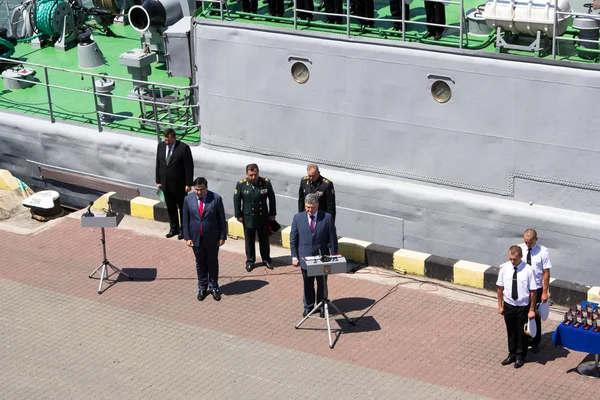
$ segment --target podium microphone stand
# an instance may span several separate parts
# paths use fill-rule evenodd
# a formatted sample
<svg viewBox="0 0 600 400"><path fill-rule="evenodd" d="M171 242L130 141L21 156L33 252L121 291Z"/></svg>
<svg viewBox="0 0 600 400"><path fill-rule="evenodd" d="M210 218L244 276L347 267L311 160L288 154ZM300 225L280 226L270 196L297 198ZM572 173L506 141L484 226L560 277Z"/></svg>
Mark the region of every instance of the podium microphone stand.
<svg viewBox="0 0 600 400"><path fill-rule="evenodd" d="M82 228L101 228L101 238L103 254L103 260L99 265L89 276L89 278L93 278L96 273L100 271L100 281L98 290L98 294L102 294L103 291L109 288L114 282L108 286L103 290L102 288L104 280L108 280L109 276L108 271L110 268L112 271L111 275L118 272L133 281L133 278L129 275L109 262L106 252L106 243L105 228L116 228L120 223L123 218L123 214L117 213L110 211L106 214L92 214L88 206L88 211L81 216Z"/></svg>
<svg viewBox="0 0 600 400"><path fill-rule="evenodd" d="M347 263L345 258L340 255L334 255L330 256L324 256L304 257L307 267L307 277L320 276L327 277L327 275L341 273L347 273ZM324 284L325 298L318 303L295 327L297 329L319 309L323 309L327 327L330 349L333 349L333 343L329 309L330 306L340 314L350 325L355 325L355 322L352 320L333 303L328 299L328 292L327 283L325 280Z"/></svg>

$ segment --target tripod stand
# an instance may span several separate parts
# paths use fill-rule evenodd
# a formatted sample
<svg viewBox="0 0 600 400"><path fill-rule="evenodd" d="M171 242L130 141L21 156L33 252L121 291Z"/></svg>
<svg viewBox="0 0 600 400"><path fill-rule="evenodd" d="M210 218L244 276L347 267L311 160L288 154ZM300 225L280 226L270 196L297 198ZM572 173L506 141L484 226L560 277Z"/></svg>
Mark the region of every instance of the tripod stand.
<svg viewBox="0 0 600 400"><path fill-rule="evenodd" d="M98 290L98 294L102 294L104 290L108 289L114 282L109 285L106 289L102 290L102 287L104 280L109 278L108 272L108 268L112 269L111 275L117 272L125 276L131 280L133 280L133 278L122 270L110 263L107 257L106 253L106 249L105 228L101 226L101 230L102 238L101 238L103 253L103 260L100 264L89 276L89 278L93 278L94 274L101 270L100 275L100 281Z"/></svg>
<svg viewBox="0 0 600 400"><path fill-rule="evenodd" d="M333 349L332 331L330 321L329 306L333 307L338 313L342 315L349 324L354 325L355 323L353 320L349 319L345 313L341 311L338 307L327 298L326 298L319 302L310 312L294 327L297 329L317 310L322 308L324 311L325 318L327 325L328 334L329 340L329 345L330 349Z"/></svg>

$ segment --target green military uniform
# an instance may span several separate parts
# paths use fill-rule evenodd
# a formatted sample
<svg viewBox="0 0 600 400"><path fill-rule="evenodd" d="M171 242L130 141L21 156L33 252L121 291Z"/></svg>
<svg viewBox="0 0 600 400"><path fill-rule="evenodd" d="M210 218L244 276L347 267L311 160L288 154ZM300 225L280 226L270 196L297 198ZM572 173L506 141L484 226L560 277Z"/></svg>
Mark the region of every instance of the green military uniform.
<svg viewBox="0 0 600 400"><path fill-rule="evenodd" d="M298 207L298 211L301 212L305 210L305 196L310 193L316 193L319 197L319 210L324 211L332 215L333 220L335 221L336 211L335 196L333 183L321 175L314 183L307 175L301 179L299 191Z"/></svg>
<svg viewBox="0 0 600 400"><path fill-rule="evenodd" d="M258 233L260 253L263 261L271 262L269 242L269 233L267 229L269 222L269 216L276 216L276 204L275 195L270 181L266 178L259 177L256 183L252 183L247 179L240 180L236 185L234 193L234 204L235 218L243 218L247 264L256 262L255 247L256 233Z"/></svg>

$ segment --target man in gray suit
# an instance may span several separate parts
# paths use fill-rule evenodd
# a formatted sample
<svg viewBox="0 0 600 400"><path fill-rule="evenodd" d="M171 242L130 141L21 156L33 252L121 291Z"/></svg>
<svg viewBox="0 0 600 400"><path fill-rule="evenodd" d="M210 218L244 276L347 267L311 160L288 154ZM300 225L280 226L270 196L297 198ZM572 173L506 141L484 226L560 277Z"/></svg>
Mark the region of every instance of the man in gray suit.
<svg viewBox="0 0 600 400"><path fill-rule="evenodd" d="M318 209L319 198L314 192L305 196L305 211L294 215L290 236L290 243L292 258L292 265L301 266L304 285L304 309L303 316L308 315L315 305L315 292L314 283L315 277L308 277L304 257L333 254L337 254L338 248L338 243L336 229L331 215ZM327 297L327 276L317 276L317 284L316 303L320 302ZM324 317L324 310L320 310L320 316Z"/></svg>
<svg viewBox="0 0 600 400"><path fill-rule="evenodd" d="M207 179L200 177L193 181L194 191L185 197L183 209L183 234L187 245L193 249L196 260L196 268L198 279L198 294L197 298L200 302L206 298L209 288L215 301L220 301L221 297L218 288L218 273L219 269L218 260L219 247L223 245L227 237L226 221L222 199L219 195L207 189Z"/></svg>

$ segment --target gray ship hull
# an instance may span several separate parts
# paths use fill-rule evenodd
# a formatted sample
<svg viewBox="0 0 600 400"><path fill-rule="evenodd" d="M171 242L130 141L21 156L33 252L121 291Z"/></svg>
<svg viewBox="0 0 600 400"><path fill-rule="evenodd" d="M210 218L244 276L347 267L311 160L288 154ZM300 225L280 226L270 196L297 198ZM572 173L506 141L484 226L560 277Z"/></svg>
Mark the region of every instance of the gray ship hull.
<svg viewBox="0 0 600 400"><path fill-rule="evenodd" d="M207 176L209 187L224 196L227 212L231 214L234 183L243 177L245 164L257 162L263 175L272 179L277 196L280 222L287 225L297 210L297 191L307 161L322 163L322 173L336 184L339 234L375 243L494 265L505 262L507 246L519 243L525 227L537 228L542 243L550 248L554 266L553 277L590 285L600 282L600 270L594 265L600 254L600 183L594 168L600 160L598 135L600 96L598 72L545 63L508 61L460 52L438 52L407 45L397 46L286 34L236 26L221 26L205 21L196 25L195 44L201 112L202 144L192 148L197 176ZM121 133L95 131L89 128L0 113L0 135L4 144L0 165L32 185L42 186L37 166L41 163L134 184L145 197L155 197L154 180L155 140ZM448 83L453 94L444 105L432 99L431 84L438 79ZM289 68L298 60L309 66L310 78L306 84L295 83ZM72 197L87 195L71 192Z"/></svg>

